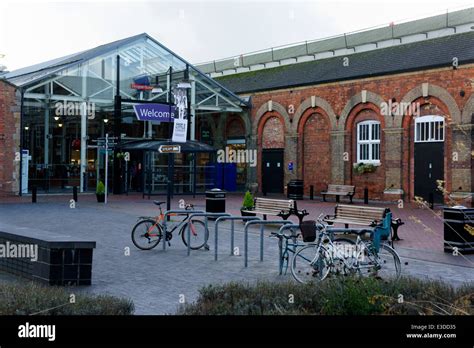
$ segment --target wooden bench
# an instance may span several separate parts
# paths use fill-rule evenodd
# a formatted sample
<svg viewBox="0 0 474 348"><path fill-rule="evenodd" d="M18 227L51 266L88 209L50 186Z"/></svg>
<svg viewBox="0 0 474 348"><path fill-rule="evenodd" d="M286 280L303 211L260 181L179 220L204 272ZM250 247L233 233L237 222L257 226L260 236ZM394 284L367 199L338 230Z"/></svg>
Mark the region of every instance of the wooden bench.
<svg viewBox="0 0 474 348"><path fill-rule="evenodd" d="M367 206L360 206L337 204L336 206L334 215L326 215L323 220L330 225L337 223L344 224L346 229L348 229L350 225L355 225L371 227L374 231L373 240L378 250L378 247L381 239L387 239L391 235L392 223L392 214L388 208L373 207Z"/></svg>
<svg viewBox="0 0 474 348"><path fill-rule="evenodd" d="M341 185L329 184L327 189L326 191L322 191L321 193L323 197L323 201L326 201L326 195L335 195L336 197L336 202L339 202L339 197L341 196L345 196L349 197L351 203L352 203L352 199L355 193L355 186L351 185Z"/></svg>
<svg viewBox="0 0 474 348"><path fill-rule="evenodd" d="M251 210L243 210L243 212L258 214L262 214L265 221L267 216L267 215L278 216L285 220L286 220L292 215L297 216L301 224L304 217L309 214L305 211L307 210L298 211L296 201L294 200L288 200L270 199L258 197L254 199L254 208Z"/></svg>

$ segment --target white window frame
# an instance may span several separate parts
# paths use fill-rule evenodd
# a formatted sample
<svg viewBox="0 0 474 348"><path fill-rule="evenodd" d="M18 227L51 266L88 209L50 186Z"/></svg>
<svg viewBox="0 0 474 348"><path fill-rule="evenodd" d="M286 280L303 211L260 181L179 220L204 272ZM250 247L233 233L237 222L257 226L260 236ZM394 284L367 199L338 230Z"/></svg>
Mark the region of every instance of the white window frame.
<svg viewBox="0 0 474 348"><path fill-rule="evenodd" d="M431 142L444 142L445 138L446 129L445 124L445 119L443 116L435 115L427 115L425 116L415 117L414 132L414 143ZM441 125L436 128L437 132L435 133L435 122L441 122ZM424 139L421 139L422 135L425 135ZM420 128L423 127L423 130Z"/></svg>
<svg viewBox="0 0 474 348"><path fill-rule="evenodd" d="M357 163L363 163L380 164L380 158L374 160L372 150L372 144L379 144L379 157L381 157L381 138L382 134L381 129L381 124L379 121L369 120L368 121L364 121L357 123L356 129L357 133L357 139L356 143L357 151ZM360 146L362 144L369 144L368 149L369 159L361 159ZM361 135L360 128L364 125L368 125L368 133L369 139L365 140L360 139ZM372 139L372 130L374 125L379 125L379 139Z"/></svg>

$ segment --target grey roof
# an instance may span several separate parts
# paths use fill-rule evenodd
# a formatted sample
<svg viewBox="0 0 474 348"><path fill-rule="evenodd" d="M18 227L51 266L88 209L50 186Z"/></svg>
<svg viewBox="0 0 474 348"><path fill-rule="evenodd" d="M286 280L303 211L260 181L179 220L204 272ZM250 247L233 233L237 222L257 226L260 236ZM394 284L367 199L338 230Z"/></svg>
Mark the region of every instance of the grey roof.
<svg viewBox="0 0 474 348"><path fill-rule="evenodd" d="M458 58L459 64L474 63L474 32L468 32L444 37L406 44L348 55L349 66L343 66L343 56L300 63L213 78L235 93L245 93L324 83L412 71L452 65L453 57Z"/></svg>

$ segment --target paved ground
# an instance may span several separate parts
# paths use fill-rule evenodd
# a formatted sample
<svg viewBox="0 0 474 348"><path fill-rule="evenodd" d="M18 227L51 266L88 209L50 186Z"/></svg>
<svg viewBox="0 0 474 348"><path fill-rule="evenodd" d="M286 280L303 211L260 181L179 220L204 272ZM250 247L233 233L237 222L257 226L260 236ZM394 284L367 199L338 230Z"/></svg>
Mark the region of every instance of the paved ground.
<svg viewBox="0 0 474 348"><path fill-rule="evenodd" d="M133 246L130 237L131 229L140 215L152 215L157 212L151 202L136 195L113 197L107 206L96 204L94 196L80 196L75 209L69 207L69 196L39 196L37 204L28 203L28 198L15 198L6 203L0 203L0 219L3 223L36 228L77 236L97 241L97 248L94 252L93 285L89 287L81 287L76 290L97 293L106 293L130 298L135 302L137 314L151 314L174 313L183 295L186 301L193 301L198 294L198 289L207 284L241 280L251 282L263 279L281 281L292 276L278 276L278 266L276 240L265 237L265 262L258 262L259 237L257 228L252 230L249 239L249 268L244 268L243 256L230 256L229 225L225 224L219 237L219 262L214 262L214 233L211 227L210 251L192 251L191 256L186 257L186 249L176 234L171 242L172 246L163 252L160 245L152 251L140 251ZM427 277L446 280L457 286L467 281L474 282L474 255L464 256L455 256L443 253L443 235L441 219L431 211L408 207L401 209L391 205L392 212L407 222L400 234L405 239L396 246L405 263L402 273L422 277ZM331 213L335 204L312 201L298 202L300 208L307 208L313 218L322 213ZM237 214L241 203L241 196L231 196L227 203L228 212ZM176 197L172 206L176 208L180 199L195 203L197 208L204 208L204 198ZM243 252L243 225L237 221L235 245ZM0 275L0 280L8 281L13 278L7 275ZM132 253L126 257L125 250L128 246Z"/></svg>

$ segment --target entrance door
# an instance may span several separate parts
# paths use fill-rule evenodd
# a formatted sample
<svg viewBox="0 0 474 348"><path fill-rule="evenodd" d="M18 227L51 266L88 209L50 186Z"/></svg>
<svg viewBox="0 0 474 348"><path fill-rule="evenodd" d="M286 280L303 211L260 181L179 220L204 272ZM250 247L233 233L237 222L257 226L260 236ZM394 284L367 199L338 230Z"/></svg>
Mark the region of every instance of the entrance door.
<svg viewBox="0 0 474 348"><path fill-rule="evenodd" d="M434 203L443 203L443 195L441 191L437 189L438 185L437 180L444 180L444 118L440 116L424 116L416 118L415 125L414 166L414 190L415 196L422 197L425 201L429 201L430 194L433 194Z"/></svg>
<svg viewBox="0 0 474 348"><path fill-rule="evenodd" d="M284 167L284 149L264 149L262 153L262 181L263 191L269 193L283 193Z"/></svg>

